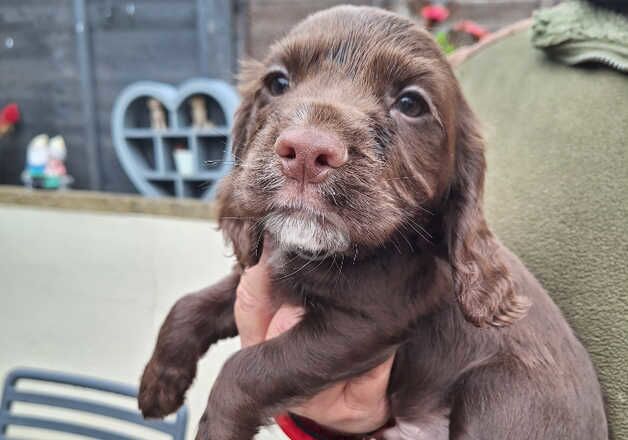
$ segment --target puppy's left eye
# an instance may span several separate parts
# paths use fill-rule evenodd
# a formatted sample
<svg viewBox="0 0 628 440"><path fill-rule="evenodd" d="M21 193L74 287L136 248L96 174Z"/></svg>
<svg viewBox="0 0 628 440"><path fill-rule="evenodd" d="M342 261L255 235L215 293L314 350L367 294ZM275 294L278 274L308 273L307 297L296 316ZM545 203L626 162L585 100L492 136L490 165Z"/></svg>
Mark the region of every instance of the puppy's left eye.
<svg viewBox="0 0 628 440"><path fill-rule="evenodd" d="M430 109L420 93L416 91L406 91L396 101L393 106L393 107L406 116L410 118L416 118L426 113Z"/></svg>
<svg viewBox="0 0 628 440"><path fill-rule="evenodd" d="M268 90L272 96L277 96L282 94L286 92L289 87L290 83L288 78L286 74L280 71L276 71L269 74L264 80L265 85Z"/></svg>

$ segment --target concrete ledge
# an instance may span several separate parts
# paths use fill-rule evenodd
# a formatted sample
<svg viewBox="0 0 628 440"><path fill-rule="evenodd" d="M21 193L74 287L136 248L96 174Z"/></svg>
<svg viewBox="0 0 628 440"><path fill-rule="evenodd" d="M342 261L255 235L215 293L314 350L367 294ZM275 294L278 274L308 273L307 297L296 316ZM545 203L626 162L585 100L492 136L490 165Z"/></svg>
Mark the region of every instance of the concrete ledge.
<svg viewBox="0 0 628 440"><path fill-rule="evenodd" d="M116 194L77 190L59 191L33 190L17 186L8 186L0 185L0 204L67 209L78 211L90 211L120 213L135 213L164 216L203 219L216 219L215 204L208 202L204 202L191 199L156 198L148 198L137 195L120 195Z"/></svg>

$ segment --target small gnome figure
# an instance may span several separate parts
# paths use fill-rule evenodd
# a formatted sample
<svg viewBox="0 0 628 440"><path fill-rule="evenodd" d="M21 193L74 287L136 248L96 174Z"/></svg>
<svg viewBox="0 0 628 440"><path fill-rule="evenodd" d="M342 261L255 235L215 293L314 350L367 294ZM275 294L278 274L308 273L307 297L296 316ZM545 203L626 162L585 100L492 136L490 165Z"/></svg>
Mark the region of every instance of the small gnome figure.
<svg viewBox="0 0 628 440"><path fill-rule="evenodd" d="M212 122L208 120L207 114L207 110L204 98L200 96L195 96L190 99L190 110L192 118L192 123L193 127L199 129L207 128L211 128L215 125Z"/></svg>
<svg viewBox="0 0 628 440"><path fill-rule="evenodd" d="M149 98L147 102L147 106L149 110L150 114L150 118L151 128L155 130L164 130L167 128L164 109L159 101L153 98Z"/></svg>
<svg viewBox="0 0 628 440"><path fill-rule="evenodd" d="M46 166L48 162L49 154L48 146L49 142L49 137L45 134L41 134L34 137L30 142L27 148L27 153L26 168L23 174L23 179L26 184L33 187L40 188L44 186Z"/></svg>
<svg viewBox="0 0 628 440"><path fill-rule="evenodd" d="M65 146L65 140L60 136L54 136L48 143L48 163L46 163L46 179L44 185L45 188L54 189L59 188L64 180L65 176L67 175L67 171L65 168L65 159L67 155L67 150Z"/></svg>

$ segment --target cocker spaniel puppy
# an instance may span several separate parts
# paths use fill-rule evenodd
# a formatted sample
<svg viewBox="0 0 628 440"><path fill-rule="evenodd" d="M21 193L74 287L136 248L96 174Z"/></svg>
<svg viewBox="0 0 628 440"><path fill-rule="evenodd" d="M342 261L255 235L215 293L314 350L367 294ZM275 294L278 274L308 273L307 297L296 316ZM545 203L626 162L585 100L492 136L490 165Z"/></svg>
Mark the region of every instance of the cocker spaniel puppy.
<svg viewBox="0 0 628 440"><path fill-rule="evenodd" d="M238 334L232 310L241 269L257 263L264 239L275 242L271 257L275 302L302 305L306 312L301 322L277 338L238 351L226 363L213 388L196 438L200 440L248 440L275 415L319 392L330 384L363 374L396 353L388 390L391 414L397 425L379 435L387 439L522 439L607 439L607 426L600 388L590 358L547 293L519 260L501 244L488 227L483 214L482 199L485 168L484 145L475 120L448 63L430 35L405 18L378 9L362 7L338 7L312 15L274 45L264 62L246 64L242 77L242 102L235 120L233 152L237 162L219 191L220 226L234 247L239 267L217 284L177 301L162 327L156 348L142 378L140 406L146 416L162 416L177 409L194 377L197 361L216 340Z"/></svg>

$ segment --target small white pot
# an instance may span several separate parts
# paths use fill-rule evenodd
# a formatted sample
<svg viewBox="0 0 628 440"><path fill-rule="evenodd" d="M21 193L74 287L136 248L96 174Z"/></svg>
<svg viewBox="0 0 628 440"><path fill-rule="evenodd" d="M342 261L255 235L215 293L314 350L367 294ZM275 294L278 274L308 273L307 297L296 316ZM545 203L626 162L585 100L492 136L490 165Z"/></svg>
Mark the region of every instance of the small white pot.
<svg viewBox="0 0 628 440"><path fill-rule="evenodd" d="M177 170L181 175L185 176L189 176L195 174L194 160L193 162L194 157L191 151L186 149L179 149L174 151L174 155L175 165Z"/></svg>

